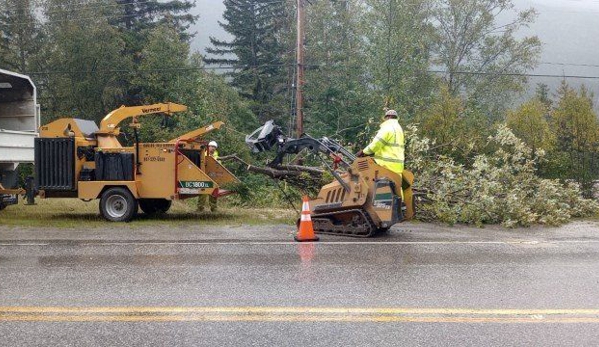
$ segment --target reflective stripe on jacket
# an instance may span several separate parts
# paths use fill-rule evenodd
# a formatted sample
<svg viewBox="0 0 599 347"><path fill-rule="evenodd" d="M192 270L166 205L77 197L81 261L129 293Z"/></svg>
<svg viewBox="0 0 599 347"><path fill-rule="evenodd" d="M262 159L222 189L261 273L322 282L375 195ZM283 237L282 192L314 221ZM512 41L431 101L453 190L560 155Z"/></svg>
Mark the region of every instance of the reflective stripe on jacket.
<svg viewBox="0 0 599 347"><path fill-rule="evenodd" d="M372 142L363 150L363 154L372 155L377 163L378 164L390 170L400 174L404 168L404 149L405 143L403 131L397 119L389 119L381 124L380 128Z"/></svg>

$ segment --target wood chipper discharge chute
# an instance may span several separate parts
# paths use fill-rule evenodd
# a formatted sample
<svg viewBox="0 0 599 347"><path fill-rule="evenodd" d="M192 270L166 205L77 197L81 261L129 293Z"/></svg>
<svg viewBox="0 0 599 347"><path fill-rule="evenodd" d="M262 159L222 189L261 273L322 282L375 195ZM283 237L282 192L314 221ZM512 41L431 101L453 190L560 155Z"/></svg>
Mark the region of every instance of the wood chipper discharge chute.
<svg viewBox="0 0 599 347"><path fill-rule="evenodd" d="M315 232L360 237L368 237L385 230L397 223L412 219L415 213L412 186L415 176L406 169L400 175L378 164L370 157L358 158L338 143L325 137L316 139L304 134L299 140L286 137L278 126L270 121L250 135L246 136L246 142L254 153L276 150L276 157L268 166L275 167L281 165L285 156L289 154L296 154L304 150L310 151L319 157L335 179L321 188L318 196L310 201L312 222L313 221ZM332 165L327 161L332 159Z"/></svg>
<svg viewBox="0 0 599 347"><path fill-rule="evenodd" d="M35 140L35 170L37 186L41 196L46 198L71 197L87 200L100 199L100 212L109 221L129 221L136 215L138 207L147 214L164 213L169 209L173 200L190 198L205 195L220 197L229 193L221 188L224 184L237 181L236 177L217 161L207 154L207 142L201 139L206 134L221 127L225 123L219 122L197 129L168 142L140 143L137 131L140 126L137 117L163 113L168 116L176 112L187 111L187 106L171 103L144 106L122 107L110 113L102 121L99 129L93 121L69 118L59 119L40 128L40 137ZM135 141L133 146L123 147L116 137L120 134L119 124L129 118L133 119L130 125L134 132Z"/></svg>

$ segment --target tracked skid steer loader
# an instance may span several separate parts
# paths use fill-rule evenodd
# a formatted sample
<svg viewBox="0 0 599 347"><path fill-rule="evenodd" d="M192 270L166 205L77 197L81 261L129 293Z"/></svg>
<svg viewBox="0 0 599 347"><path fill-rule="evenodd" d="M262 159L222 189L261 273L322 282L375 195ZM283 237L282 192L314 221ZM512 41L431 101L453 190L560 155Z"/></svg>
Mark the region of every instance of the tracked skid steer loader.
<svg viewBox="0 0 599 347"><path fill-rule="evenodd" d="M343 235L358 237L369 237L386 230L397 223L412 219L415 213L412 187L414 176L410 171L404 170L401 175L391 171L377 164L373 158L367 157L358 158L338 143L325 137L317 140L305 134L297 140L287 137L273 121L270 121L246 137L246 142L255 154L271 150L276 151L276 157L268 166L275 167L282 164L286 155L306 150L316 154L335 178L332 182L322 187L317 197L310 201L312 219L316 233ZM332 158L332 163L327 162Z"/></svg>

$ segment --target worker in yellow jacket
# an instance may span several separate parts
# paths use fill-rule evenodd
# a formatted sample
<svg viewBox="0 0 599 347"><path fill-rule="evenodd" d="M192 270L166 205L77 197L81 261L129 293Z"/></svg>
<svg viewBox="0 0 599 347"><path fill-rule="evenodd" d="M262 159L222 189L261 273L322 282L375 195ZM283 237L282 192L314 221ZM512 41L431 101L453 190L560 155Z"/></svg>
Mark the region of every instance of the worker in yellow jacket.
<svg viewBox="0 0 599 347"><path fill-rule="evenodd" d="M401 174L404 168L404 159L405 142L403 130L398 121L398 113L394 110L388 110L385 115L384 121L381 125L379 130L370 144L356 154L360 157L366 155L374 157L376 163L396 173Z"/></svg>
<svg viewBox="0 0 599 347"><path fill-rule="evenodd" d="M217 198L211 195L200 195L198 198L197 208L197 212L201 212L204 211L205 207L209 205L211 212L217 212ZM214 141L210 141L208 145L208 149L207 150L206 155L210 156L217 160L218 160L219 156L217 149L219 145Z"/></svg>

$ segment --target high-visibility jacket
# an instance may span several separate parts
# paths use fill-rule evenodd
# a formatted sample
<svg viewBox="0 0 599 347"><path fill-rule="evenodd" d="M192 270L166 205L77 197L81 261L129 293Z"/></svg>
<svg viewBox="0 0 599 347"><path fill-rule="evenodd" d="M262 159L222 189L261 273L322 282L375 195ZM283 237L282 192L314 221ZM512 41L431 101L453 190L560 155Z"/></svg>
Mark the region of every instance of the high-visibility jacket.
<svg viewBox="0 0 599 347"><path fill-rule="evenodd" d="M217 150L215 150L211 155L209 151L206 151L206 155L209 156L213 157L216 161L220 163L219 156L219 154Z"/></svg>
<svg viewBox="0 0 599 347"><path fill-rule="evenodd" d="M380 128L372 142L363 150L363 153L367 155L373 155L376 163L400 175L404 168L404 157L405 141L403 131L397 119L389 119L381 124Z"/></svg>

